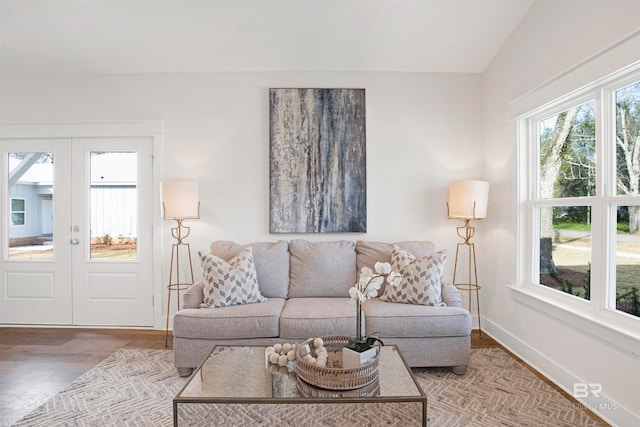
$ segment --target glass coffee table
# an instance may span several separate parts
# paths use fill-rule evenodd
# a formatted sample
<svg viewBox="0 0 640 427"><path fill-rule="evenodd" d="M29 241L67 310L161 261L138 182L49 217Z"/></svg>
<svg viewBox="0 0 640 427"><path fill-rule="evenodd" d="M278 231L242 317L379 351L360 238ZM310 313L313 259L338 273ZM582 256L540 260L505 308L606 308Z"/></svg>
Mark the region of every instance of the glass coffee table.
<svg viewBox="0 0 640 427"><path fill-rule="evenodd" d="M227 346L216 346L208 357L195 371L173 400L174 426L227 425L259 425L286 421L286 425L329 425L360 424L369 420L380 420L380 425L405 419L404 425L427 425L427 398L395 344L380 347L378 384L363 391L353 390L338 391L315 388L297 379L293 362L287 367L268 366L265 357L265 347Z"/></svg>

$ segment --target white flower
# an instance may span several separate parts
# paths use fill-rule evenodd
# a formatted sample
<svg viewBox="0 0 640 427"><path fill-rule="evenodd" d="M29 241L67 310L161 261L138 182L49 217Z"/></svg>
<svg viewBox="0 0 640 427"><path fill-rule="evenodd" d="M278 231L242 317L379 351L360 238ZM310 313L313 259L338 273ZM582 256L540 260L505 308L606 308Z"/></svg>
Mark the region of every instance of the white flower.
<svg viewBox="0 0 640 427"><path fill-rule="evenodd" d="M363 303L366 299L365 294L355 287L351 287L349 290L350 298L351 296L352 301L356 302L358 301Z"/></svg>
<svg viewBox="0 0 640 427"><path fill-rule="evenodd" d="M376 262L375 266L375 271L379 274L383 275L387 275L391 273L392 272L391 265L388 263Z"/></svg>
<svg viewBox="0 0 640 427"><path fill-rule="evenodd" d="M378 293L386 278L387 282L393 286L397 286L400 282L403 276L398 273L393 271L389 263L376 262L374 267L375 273L368 267L363 267L360 272L357 284L349 289L352 304L360 304L371 298L377 297Z"/></svg>
<svg viewBox="0 0 640 427"><path fill-rule="evenodd" d="M393 271L389 273L387 277L387 281L391 286L395 287L399 285L402 280L403 276L399 273Z"/></svg>

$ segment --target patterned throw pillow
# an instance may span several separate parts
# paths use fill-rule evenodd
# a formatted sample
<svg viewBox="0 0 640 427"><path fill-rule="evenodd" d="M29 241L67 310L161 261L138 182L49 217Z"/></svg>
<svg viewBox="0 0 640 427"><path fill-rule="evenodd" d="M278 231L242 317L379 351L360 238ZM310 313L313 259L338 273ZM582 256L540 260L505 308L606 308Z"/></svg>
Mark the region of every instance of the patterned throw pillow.
<svg viewBox="0 0 640 427"><path fill-rule="evenodd" d="M259 291L255 266L251 247L247 247L228 262L210 253L197 252L202 262L204 281L204 297L202 307L222 307L241 304L263 302L267 300Z"/></svg>
<svg viewBox="0 0 640 427"><path fill-rule="evenodd" d="M396 287L386 286L384 293L380 298L381 301L436 306L444 306L441 295L441 281L446 260L446 251L444 250L418 259L408 252L400 249L396 246L392 254L391 261L392 270L404 275L400 284Z"/></svg>

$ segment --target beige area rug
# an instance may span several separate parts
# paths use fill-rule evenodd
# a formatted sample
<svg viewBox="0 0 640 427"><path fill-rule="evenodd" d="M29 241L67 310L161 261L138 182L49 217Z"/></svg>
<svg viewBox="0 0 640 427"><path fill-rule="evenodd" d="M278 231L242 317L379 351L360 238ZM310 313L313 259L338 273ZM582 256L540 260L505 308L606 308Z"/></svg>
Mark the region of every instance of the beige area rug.
<svg viewBox="0 0 640 427"><path fill-rule="evenodd" d="M590 426L599 424L502 350L493 348L472 350L472 363L466 375L458 376L442 368L421 368L412 370L428 397L428 426ZM145 350L121 349L80 377L64 390L18 422L17 426L171 426L173 421L172 412L172 399L187 380L178 376L174 369L172 352L165 350ZM187 411L181 419L185 425L222 425L227 426L276 425L280 427L318 425L326 426L379 425L394 426L420 425L420 408L414 405L286 405L200 405L193 411Z"/></svg>

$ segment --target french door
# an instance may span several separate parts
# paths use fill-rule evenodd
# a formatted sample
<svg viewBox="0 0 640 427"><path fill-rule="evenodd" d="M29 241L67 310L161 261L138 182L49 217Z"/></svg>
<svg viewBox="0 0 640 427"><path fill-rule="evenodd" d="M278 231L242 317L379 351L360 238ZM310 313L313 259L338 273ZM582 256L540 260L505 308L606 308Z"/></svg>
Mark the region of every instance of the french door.
<svg viewBox="0 0 640 427"><path fill-rule="evenodd" d="M153 276L151 212L152 200L152 138L136 137L132 138L56 138L1 140L2 158L0 173L2 177L2 254L0 276L0 322L24 324L58 324L120 326L153 326Z"/></svg>

